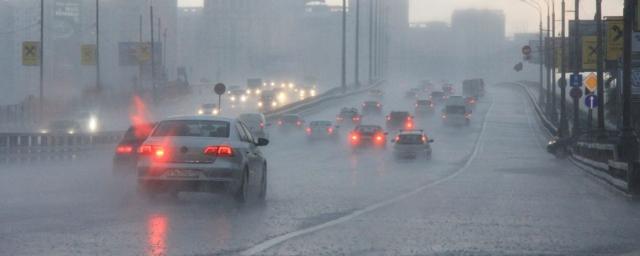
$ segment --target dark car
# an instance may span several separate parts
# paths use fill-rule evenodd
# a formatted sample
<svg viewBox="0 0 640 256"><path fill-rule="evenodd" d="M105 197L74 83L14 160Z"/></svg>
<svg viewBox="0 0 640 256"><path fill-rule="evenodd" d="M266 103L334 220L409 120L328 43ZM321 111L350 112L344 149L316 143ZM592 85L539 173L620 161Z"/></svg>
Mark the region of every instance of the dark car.
<svg viewBox="0 0 640 256"><path fill-rule="evenodd" d="M51 122L44 128L39 131L42 133L59 135L63 134L67 134L71 135L83 132L82 127L79 122L72 120L57 120Z"/></svg>
<svg viewBox="0 0 640 256"><path fill-rule="evenodd" d="M286 129L293 128L299 129L303 128L303 126L305 122L299 115L293 114L289 114L287 115L283 115L278 121L278 127L282 129Z"/></svg>
<svg viewBox="0 0 640 256"><path fill-rule="evenodd" d="M433 91L430 96L430 99L435 102L441 102L445 101L448 97L444 92L440 91Z"/></svg>
<svg viewBox="0 0 640 256"><path fill-rule="evenodd" d="M113 172L116 174L128 174L135 173L136 166L138 158L138 148L147 138L155 125L154 123L144 123L141 124L130 126L119 143L117 144L113 160Z"/></svg>
<svg viewBox="0 0 640 256"><path fill-rule="evenodd" d="M417 116L419 115L432 114L434 113L435 105L431 100L417 100L415 104L415 115Z"/></svg>
<svg viewBox="0 0 640 256"><path fill-rule="evenodd" d="M392 131L390 130L409 129L413 129L414 125L413 118L409 112L405 111L392 111L386 118L386 126L387 130Z"/></svg>
<svg viewBox="0 0 640 256"><path fill-rule="evenodd" d="M362 105L362 109L361 113L364 115L373 114L378 115L382 114L382 105L380 102L376 101L365 101Z"/></svg>
<svg viewBox="0 0 640 256"><path fill-rule="evenodd" d="M388 133L383 130L381 126L375 125L357 125L354 129L349 135L349 139L350 143L353 148L364 147L369 147L386 148L386 137Z"/></svg>
<svg viewBox="0 0 640 256"><path fill-rule="evenodd" d="M352 124L356 125L360 124L361 120L361 117L356 108L342 108L336 119L336 123L338 124L342 124L344 122L348 120L350 120Z"/></svg>

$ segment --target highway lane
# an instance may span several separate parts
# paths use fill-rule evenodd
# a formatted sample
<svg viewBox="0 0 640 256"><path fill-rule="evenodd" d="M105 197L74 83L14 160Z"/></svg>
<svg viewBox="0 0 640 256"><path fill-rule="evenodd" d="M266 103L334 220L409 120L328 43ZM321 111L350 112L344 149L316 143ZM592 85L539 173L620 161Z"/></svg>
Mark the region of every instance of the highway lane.
<svg viewBox="0 0 640 256"><path fill-rule="evenodd" d="M404 199L332 226L304 236L292 238L274 246L253 252L263 255L636 255L640 254L640 206L638 202L624 197L591 178L568 161L555 159L544 151L544 138L528 100L519 89L493 88L491 92L494 100L494 105L487 117L486 129L481 136L478 153L471 161L469 167L447 181L437 184Z"/></svg>
<svg viewBox="0 0 640 256"><path fill-rule="evenodd" d="M410 191L425 184L447 177L459 169L470 154L480 131L483 115L492 101L489 97L476 109L471 127L443 128L437 115L417 121L435 141L433 161L394 162L389 151L366 151L352 154L346 144L347 127L342 127L342 142L308 144L302 132L282 134L272 127L272 145L263 149L269 160L269 191L266 204L238 208L228 197L199 194L181 194L178 200L163 198L149 202L135 196L134 182L115 180L111 176L110 160L113 153L109 150L98 150L87 157L70 162L41 163L4 169L0 185L0 248L9 255L58 255L81 254L122 255L184 255L226 253L234 254L277 236L297 231L348 215L355 211ZM338 102L306 117L307 121L322 119L333 120L342 106L358 106L366 96L359 96L349 102ZM385 112L394 109L411 110L413 103L401 99L404 88L389 92L385 97ZM383 123L383 116L365 119L366 123Z"/></svg>

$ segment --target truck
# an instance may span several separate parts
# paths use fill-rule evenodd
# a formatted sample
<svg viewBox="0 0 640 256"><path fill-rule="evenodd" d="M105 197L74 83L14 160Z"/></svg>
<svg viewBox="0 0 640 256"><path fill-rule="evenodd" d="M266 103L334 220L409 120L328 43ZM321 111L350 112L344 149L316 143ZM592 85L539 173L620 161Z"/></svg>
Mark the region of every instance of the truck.
<svg viewBox="0 0 640 256"><path fill-rule="evenodd" d="M252 93L259 94L260 92L260 90L263 85L263 83L262 79L258 78L249 78L251 79L247 79L247 94L254 94Z"/></svg>
<svg viewBox="0 0 640 256"><path fill-rule="evenodd" d="M468 79L463 81L462 88L462 92L463 96L468 97L473 97L476 99L480 98L480 97L484 96L485 92L485 85L483 79L475 78L477 79Z"/></svg>

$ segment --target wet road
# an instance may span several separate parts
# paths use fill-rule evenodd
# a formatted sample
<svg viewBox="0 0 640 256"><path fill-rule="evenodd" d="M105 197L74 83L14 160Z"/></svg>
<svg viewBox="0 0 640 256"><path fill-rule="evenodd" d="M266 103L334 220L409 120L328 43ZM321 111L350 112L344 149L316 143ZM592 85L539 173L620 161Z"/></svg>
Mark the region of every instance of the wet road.
<svg viewBox="0 0 640 256"><path fill-rule="evenodd" d="M194 255L229 254L286 255L362 255L554 254L621 254L640 250L640 205L610 190L587 176L567 161L555 159L544 152L544 137L523 94L516 89L490 86L490 94L475 108L471 127L443 127L437 115L417 121L435 141L433 159L402 162L393 161L390 150L351 153L346 144L347 127L341 127L342 142L307 143L302 132L282 134L272 127L272 144L264 149L269 161L269 190L266 204L238 207L228 197L199 194L181 194L177 201L169 198L147 201L136 197L134 181L114 179L111 175L111 149L99 150L75 161L3 166L0 184L0 255ZM350 103L338 102L307 117L307 121L323 119L333 120L340 107L347 105L358 106L365 97ZM411 109L413 103L400 100L404 90L385 95L385 111ZM383 116L365 118L366 123L383 123Z"/></svg>

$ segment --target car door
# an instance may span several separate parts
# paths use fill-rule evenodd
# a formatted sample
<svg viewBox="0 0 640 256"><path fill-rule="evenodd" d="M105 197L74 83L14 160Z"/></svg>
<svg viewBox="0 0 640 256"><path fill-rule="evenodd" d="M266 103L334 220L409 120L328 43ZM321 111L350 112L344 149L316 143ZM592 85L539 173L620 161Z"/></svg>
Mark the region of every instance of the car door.
<svg viewBox="0 0 640 256"><path fill-rule="evenodd" d="M242 122L238 122L238 128L241 135L241 139L247 146L245 150L245 154L249 165L250 177L249 181L252 186L258 184L262 177L262 169L261 160L262 158L260 153L255 144L255 141L250 131Z"/></svg>

